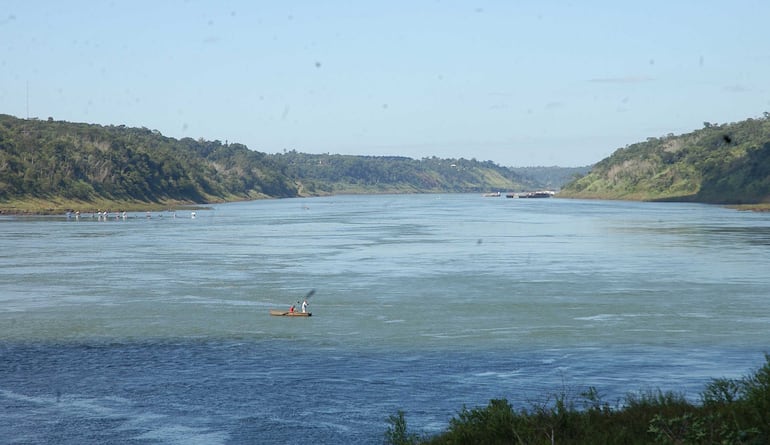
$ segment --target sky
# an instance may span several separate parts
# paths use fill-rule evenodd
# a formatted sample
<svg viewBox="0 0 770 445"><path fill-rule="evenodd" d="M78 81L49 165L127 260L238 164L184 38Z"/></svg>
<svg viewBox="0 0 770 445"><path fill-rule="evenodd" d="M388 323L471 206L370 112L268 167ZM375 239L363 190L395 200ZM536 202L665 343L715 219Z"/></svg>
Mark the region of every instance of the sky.
<svg viewBox="0 0 770 445"><path fill-rule="evenodd" d="M770 109L770 42L767 29L770 1L570 1L329 1L75 0L62 1L0 0L0 113L13 116L149 128L168 136L242 143L254 150L273 154L289 150L309 153L478 159L506 166L583 166L598 162L619 148L654 137L692 132L707 123L728 123L761 116Z"/></svg>

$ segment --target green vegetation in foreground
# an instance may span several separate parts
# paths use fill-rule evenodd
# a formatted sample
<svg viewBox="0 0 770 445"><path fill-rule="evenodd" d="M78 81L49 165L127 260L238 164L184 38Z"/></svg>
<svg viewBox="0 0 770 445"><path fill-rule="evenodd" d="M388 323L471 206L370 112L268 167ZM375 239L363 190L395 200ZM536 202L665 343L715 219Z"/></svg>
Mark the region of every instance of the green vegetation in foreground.
<svg viewBox="0 0 770 445"><path fill-rule="evenodd" d="M770 355L765 355L765 364L752 375L739 379L716 379L707 385L701 396L701 404L689 403L682 395L662 392L628 396L623 405L613 408L602 401L596 389L591 387L578 401L571 400L565 395L556 396L551 402L516 411L506 399L491 400L487 407L471 409L464 408L450 423L446 431L434 437L422 438L408 431L404 413L400 411L389 419L390 426L385 434L385 442L393 445L516 444L623 445L646 444L734 444L757 445L770 443Z"/></svg>
<svg viewBox="0 0 770 445"><path fill-rule="evenodd" d="M764 117L723 125L704 123L704 128L690 133L677 136L672 134L659 138L650 138L645 142L635 144L619 149L609 157L596 164L590 173L564 186L559 194L560 197L580 198L672 201L684 201L734 205L770 203L770 113L764 113Z"/></svg>

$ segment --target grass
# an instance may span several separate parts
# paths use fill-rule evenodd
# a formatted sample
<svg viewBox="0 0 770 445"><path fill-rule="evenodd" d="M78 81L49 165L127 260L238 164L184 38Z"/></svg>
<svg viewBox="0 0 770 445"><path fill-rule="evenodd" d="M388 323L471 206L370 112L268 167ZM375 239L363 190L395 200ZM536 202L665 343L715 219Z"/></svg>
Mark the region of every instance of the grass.
<svg viewBox="0 0 770 445"><path fill-rule="evenodd" d="M519 444L561 444L572 445L595 444L613 445L658 444L672 445L685 444L734 444L757 445L770 443L770 355L765 355L766 363L753 374L740 379L716 379L709 383L701 395L701 402L696 404L689 402L680 394L656 392L628 395L624 402L613 407L602 401L597 389L591 388L574 401L562 395L553 398L551 403L532 406L528 409L515 410L506 399L494 399L485 407L469 409L464 407L450 422L446 431L432 437L420 437L408 431L405 415L400 411L389 419L390 426L385 434L385 442L392 445Z"/></svg>

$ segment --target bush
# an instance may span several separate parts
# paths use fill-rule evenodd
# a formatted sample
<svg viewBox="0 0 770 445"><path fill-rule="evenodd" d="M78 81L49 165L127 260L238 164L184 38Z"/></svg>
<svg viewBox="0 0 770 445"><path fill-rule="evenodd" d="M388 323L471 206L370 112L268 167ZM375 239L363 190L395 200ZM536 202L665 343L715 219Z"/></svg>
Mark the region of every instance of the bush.
<svg viewBox="0 0 770 445"><path fill-rule="evenodd" d="M408 433L404 412L399 410L396 415L390 416L388 420L391 425L388 428L385 434L385 443L391 445L412 445L418 443L417 435Z"/></svg>
<svg viewBox="0 0 770 445"><path fill-rule="evenodd" d="M597 390L593 387L581 395L583 409L576 409L576 404L563 395L556 397L552 403L534 406L529 410L515 411L506 399L492 399L486 407L470 409L465 408L452 419L446 432L420 442L415 435L408 434L403 411L389 418L393 427L385 434L389 444L413 444L422 443L438 445L469 444L621 444L734 444L757 445L770 443L770 355L765 355L765 365L751 375L737 380L715 379L705 387L700 405L691 404L680 394L669 392L652 392L629 395L621 406L614 409L602 402Z"/></svg>

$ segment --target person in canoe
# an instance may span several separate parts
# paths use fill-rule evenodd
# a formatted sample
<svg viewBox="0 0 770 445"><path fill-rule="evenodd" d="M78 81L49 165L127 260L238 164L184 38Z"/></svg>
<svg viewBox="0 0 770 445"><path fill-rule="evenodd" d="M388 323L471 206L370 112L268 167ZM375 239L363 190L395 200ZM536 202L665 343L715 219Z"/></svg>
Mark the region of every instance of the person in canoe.
<svg viewBox="0 0 770 445"><path fill-rule="evenodd" d="M306 299L305 299L302 304L302 313L306 313L307 312L307 308L308 304Z"/></svg>
<svg viewBox="0 0 770 445"><path fill-rule="evenodd" d="M294 313L295 309L295 305L293 304L292 304L289 310L289 313Z"/></svg>

